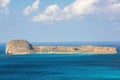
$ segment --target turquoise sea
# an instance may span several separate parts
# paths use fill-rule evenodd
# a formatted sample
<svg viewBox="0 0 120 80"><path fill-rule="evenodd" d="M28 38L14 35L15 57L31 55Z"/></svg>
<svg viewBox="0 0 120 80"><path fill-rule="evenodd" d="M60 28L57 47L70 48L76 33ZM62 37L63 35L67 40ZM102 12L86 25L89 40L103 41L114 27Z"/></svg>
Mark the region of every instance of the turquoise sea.
<svg viewBox="0 0 120 80"><path fill-rule="evenodd" d="M22 55L6 55L5 52L5 43L1 43L0 46L0 80L120 80L120 54L102 55L83 54L62 54L64 55L56 54L40 54ZM72 42L74 43L69 43L63 42L65 43L32 43L35 45L65 45L67 46L74 45L76 46L85 44L88 45L97 45L112 46L117 47L119 53L120 47L120 42L91 42L87 43L87 42L82 43L76 42L78 43Z"/></svg>

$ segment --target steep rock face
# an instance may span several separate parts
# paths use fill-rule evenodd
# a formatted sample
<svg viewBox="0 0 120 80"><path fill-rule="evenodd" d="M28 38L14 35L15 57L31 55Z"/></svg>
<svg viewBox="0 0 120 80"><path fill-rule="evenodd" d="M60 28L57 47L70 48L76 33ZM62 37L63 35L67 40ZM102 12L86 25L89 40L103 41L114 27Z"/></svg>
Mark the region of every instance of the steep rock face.
<svg viewBox="0 0 120 80"><path fill-rule="evenodd" d="M6 53L11 54L18 54L31 53L33 52L33 48L31 44L28 44L30 43L25 40L12 40L8 42L6 48Z"/></svg>

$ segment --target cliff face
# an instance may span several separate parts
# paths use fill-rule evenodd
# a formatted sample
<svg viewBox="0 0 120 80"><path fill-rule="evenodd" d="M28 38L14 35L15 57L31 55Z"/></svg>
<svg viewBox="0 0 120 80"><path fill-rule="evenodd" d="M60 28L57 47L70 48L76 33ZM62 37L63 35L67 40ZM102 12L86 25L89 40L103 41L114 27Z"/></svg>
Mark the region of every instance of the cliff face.
<svg viewBox="0 0 120 80"><path fill-rule="evenodd" d="M25 40L12 40L8 42L6 48L6 53L11 54L18 54L31 53L33 52L33 48L31 44L28 44L30 43Z"/></svg>
<svg viewBox="0 0 120 80"><path fill-rule="evenodd" d="M85 53L100 54L116 54L117 52L116 48L115 47L111 47L97 46L33 46L28 42L25 40L12 40L8 42L6 49L6 53L11 54L23 54L38 53L45 53L43 52L52 53L60 53L60 54L64 53L68 54L66 53Z"/></svg>

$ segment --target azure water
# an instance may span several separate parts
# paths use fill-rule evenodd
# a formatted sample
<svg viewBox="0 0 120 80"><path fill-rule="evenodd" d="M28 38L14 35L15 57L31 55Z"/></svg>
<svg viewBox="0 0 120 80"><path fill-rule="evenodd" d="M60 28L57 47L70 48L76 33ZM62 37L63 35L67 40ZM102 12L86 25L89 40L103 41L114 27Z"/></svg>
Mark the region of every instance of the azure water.
<svg viewBox="0 0 120 80"><path fill-rule="evenodd" d="M120 80L120 54L106 55L96 55L80 54L68 55L48 54L41 54L21 55L6 55L4 51L5 51L5 44L0 44L1 45L0 48L0 80ZM49 43L45 44L41 43L33 43L36 45L68 45L66 46L73 45L80 45L83 43ZM117 47L118 51L120 48L120 43L118 42L111 42L109 43L103 43L105 44L97 43L85 43L88 44L104 45L108 46L110 45L116 47Z"/></svg>

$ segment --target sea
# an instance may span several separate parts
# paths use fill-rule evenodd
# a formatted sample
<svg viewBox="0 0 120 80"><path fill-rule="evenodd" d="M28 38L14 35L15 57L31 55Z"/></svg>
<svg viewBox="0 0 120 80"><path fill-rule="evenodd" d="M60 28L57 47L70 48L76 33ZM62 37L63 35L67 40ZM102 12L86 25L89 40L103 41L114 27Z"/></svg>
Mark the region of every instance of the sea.
<svg viewBox="0 0 120 80"><path fill-rule="evenodd" d="M43 45L52 46L50 45L57 46L55 45L62 46L60 45L67 46L73 46L88 45L107 46L109 46L116 47L118 51L118 54L86 54L88 53L80 54L49 54L45 53L41 54L35 54L35 53L28 55L9 55L5 54L5 51L6 43L0 43L0 80L120 80L120 53L119 55L120 49L120 42L116 41L117 42L36 42L31 44L36 45Z"/></svg>

